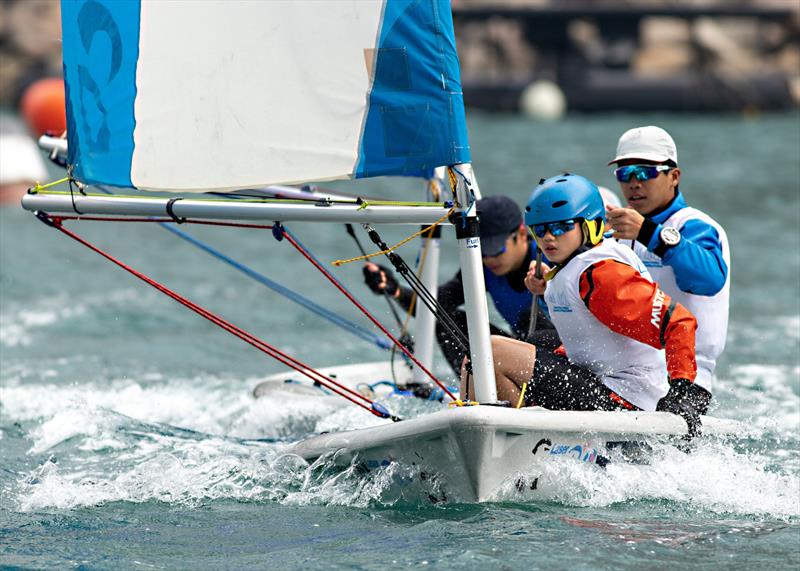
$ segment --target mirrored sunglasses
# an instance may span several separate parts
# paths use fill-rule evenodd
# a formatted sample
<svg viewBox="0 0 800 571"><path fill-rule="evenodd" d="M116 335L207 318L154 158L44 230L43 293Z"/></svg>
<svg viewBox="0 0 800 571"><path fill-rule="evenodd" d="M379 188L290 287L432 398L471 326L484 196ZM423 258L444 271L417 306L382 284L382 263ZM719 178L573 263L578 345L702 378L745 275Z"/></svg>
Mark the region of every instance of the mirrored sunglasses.
<svg viewBox="0 0 800 571"><path fill-rule="evenodd" d="M532 226L533 231L536 237L543 238L549 230L554 237L560 236L574 228L576 220L570 218L569 220L540 224Z"/></svg>
<svg viewBox="0 0 800 571"><path fill-rule="evenodd" d="M614 172L618 181L623 182L628 182L633 176L638 181L642 182L656 178L659 173L670 171L673 167L666 165L629 165L617 168Z"/></svg>

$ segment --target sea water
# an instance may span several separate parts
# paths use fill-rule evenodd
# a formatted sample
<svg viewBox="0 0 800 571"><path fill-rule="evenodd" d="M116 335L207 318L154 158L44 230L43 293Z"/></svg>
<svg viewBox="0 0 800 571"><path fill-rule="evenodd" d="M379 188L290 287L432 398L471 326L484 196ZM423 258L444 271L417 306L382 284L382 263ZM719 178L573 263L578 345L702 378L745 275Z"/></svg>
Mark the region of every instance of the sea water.
<svg viewBox="0 0 800 571"><path fill-rule="evenodd" d="M420 567L447 569L669 569L673 568L796 569L800 563L800 119L796 112L747 118L729 115L574 115L559 123L536 123L518 116L470 114L469 123L475 169L483 194L507 193L522 203L538 180L564 170L582 174L616 190L610 167L617 137L630 126L655 123L668 129L677 141L687 202L709 213L727 229L733 252L731 314L727 347L719 363L712 414L745 422L753 433L736 440L704 442L689 456L668 445L657 449L649 465L612 464L605 470L575 462L553 462L547 477L568 482L547 503L509 488L488 504L459 504L407 466L391 465L365 474L357 468L334 470L328 457L311 465L281 453L287 444L312 433L373 425L379 420L352 405L328 399L252 398L250 392L260 379L283 368L12 205L0 210L0 565L33 568L139 569L156 568L374 569ZM155 225L80 222L69 226L126 262L313 366L384 359L386 354L272 293ZM285 242L276 242L268 231L188 227L192 234L354 321L368 323ZM342 225L291 224L290 229L325 262L358 254ZM367 195L420 198L422 185L415 181L382 179L330 185ZM393 321L382 299L371 295L361 283L360 263L333 270L386 323ZM441 277L447 279L456 270L457 256L451 229L444 232ZM387 406L408 416L437 409L437 404L390 398ZM410 227L383 227L387 243L409 234ZM413 245L399 251L411 264L417 256Z"/></svg>

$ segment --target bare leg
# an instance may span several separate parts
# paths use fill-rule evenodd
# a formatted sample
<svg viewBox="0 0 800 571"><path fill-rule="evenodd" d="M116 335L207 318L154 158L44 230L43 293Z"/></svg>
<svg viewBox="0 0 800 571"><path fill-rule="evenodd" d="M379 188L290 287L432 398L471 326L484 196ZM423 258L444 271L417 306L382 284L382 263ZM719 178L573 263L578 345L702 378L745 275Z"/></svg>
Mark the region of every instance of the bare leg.
<svg viewBox="0 0 800 571"><path fill-rule="evenodd" d="M532 376L535 362L536 352L536 346L521 341L505 337L492 336L492 347L498 399L509 401L512 406L516 405L520 398L522 388L525 383L529 383Z"/></svg>
<svg viewBox="0 0 800 571"><path fill-rule="evenodd" d="M503 336L491 336L498 399L509 401L513 406L518 402L523 384L529 382L531 378L535 361L536 347L530 344ZM461 391L462 399L474 400L474 382L470 379L468 395L466 389L467 382L466 357L461 370Z"/></svg>

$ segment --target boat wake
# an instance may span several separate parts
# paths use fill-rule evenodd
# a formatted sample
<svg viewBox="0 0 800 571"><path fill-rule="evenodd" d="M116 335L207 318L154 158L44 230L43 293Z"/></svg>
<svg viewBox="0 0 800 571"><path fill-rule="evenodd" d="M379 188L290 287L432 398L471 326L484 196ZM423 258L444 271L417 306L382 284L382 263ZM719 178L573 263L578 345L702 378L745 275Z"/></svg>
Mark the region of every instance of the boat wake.
<svg viewBox="0 0 800 571"><path fill-rule="evenodd" d="M30 512L76 508L116 502L160 502L191 507L219 500L307 505L377 506L447 502L458 503L445 481L417 467L392 463L367 467L356 458L339 468L332 454L310 463L284 452L288 444L314 433L370 426L385 422L335 399L288 398L282 394L252 399L235 379L195 378L135 382L123 379L96 385L71 386L12 383L2 391L2 444L14 459L2 476L3 493L17 511ZM786 418L764 415L751 422L760 427L752 438L733 441L705 439L688 455L667 444L655 446L646 463L612 462L604 468L565 457L549 461L535 483L521 475L510 479L493 500L499 502L548 502L565 506L598 507L635 502L659 502L716 515L731 514L795 521L800 518L800 489L797 484L798 438ZM402 397L392 397L383 401L389 408L407 418L435 411L444 405ZM765 393L763 382L755 392L742 382L736 383L736 399L745 402Z"/></svg>

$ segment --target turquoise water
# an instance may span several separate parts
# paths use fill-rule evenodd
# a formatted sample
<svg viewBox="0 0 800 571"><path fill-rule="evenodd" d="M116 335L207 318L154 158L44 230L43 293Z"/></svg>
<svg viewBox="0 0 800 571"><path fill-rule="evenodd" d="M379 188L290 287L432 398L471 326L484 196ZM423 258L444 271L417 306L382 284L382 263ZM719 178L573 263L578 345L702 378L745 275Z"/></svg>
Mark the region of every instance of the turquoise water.
<svg viewBox="0 0 800 571"><path fill-rule="evenodd" d="M654 123L668 128L678 143L685 197L726 226L732 246L732 309L727 349L719 365L714 415L750 422L756 434L745 441L702 443L691 457L665 447L648 466L615 465L604 471L566 464L558 467L571 483L553 502L539 503L501 494L495 502L479 505L430 503L430 487L407 483L410 469L396 465L364 475L355 470L335 472L324 461L312 466L280 455L285 445L310 433L371 425L376 420L356 407L303 400L253 400L248 394L261 378L282 368L13 206L0 210L0 565L34 568L174 568L367 569L412 567L530 569L798 568L800 557L800 116L795 113L760 117L643 115L573 116L558 124L537 124L513 115L470 115L470 132L478 181L485 194L507 193L523 202L535 182L562 169L583 174L616 189L609 167L617 136L631 125ZM282 299L153 225L83 223L70 227L140 269L300 359L316 365L383 359L383 353ZM367 323L291 249L265 232L190 227L189 232L350 318ZM290 227L323 261L357 255L342 226L295 224ZM379 180L330 185L367 194L419 195L414 181ZM387 323L391 322L382 301L364 292L357 264L335 271ZM450 231L445 231L442 277L453 274L457 258ZM436 405L394 400L387 404L412 414ZM385 228L386 241L403 238L408 228ZM413 261L413 246L400 251Z"/></svg>

